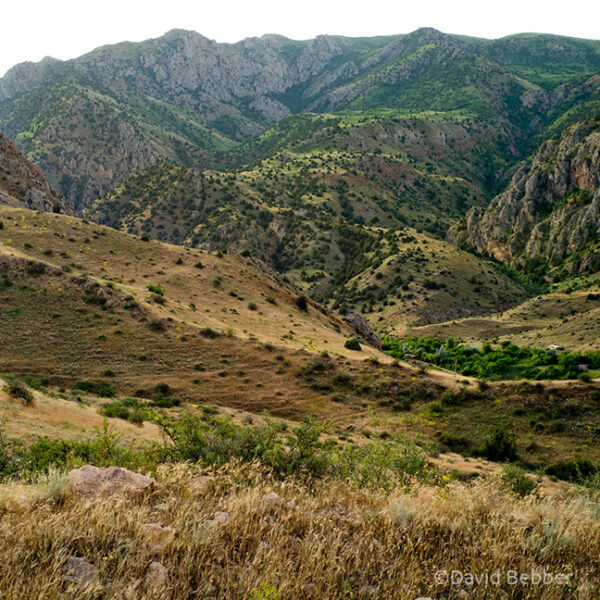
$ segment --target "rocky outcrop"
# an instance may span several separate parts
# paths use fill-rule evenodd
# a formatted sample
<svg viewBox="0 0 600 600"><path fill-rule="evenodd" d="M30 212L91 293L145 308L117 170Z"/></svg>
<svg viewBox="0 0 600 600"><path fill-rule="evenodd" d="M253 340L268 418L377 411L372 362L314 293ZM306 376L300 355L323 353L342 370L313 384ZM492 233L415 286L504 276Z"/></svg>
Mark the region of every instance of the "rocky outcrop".
<svg viewBox="0 0 600 600"><path fill-rule="evenodd" d="M352 328L365 342L379 350L382 348L382 344L381 339L373 330L364 317L358 314L352 314L345 318L345 320Z"/></svg>
<svg viewBox="0 0 600 600"><path fill-rule="evenodd" d="M25 158L10 139L0 132L0 204L30 208L43 211L67 214L74 214L73 206L53 190L44 175Z"/></svg>
<svg viewBox="0 0 600 600"><path fill-rule="evenodd" d="M564 133L560 140L551 140L543 144L530 164L522 165L514 175L507 189L493 200L487 209L474 208L469 211L465 225L454 229L450 235L455 241L468 243L478 251L515 266L523 265L532 259L557 265L566 260L569 272L584 272L597 271L600 266L600 255L592 246L600 232L600 120L578 123Z"/></svg>
<svg viewBox="0 0 600 600"><path fill-rule="evenodd" d="M103 103L82 94L72 99L67 110L60 112L50 119L46 127L39 137L37 142L50 150L38 161L44 172L54 173L64 189L64 193L79 207L84 206L120 183L130 174L155 164L159 159L159 154L143 131L124 113L112 110Z"/></svg>

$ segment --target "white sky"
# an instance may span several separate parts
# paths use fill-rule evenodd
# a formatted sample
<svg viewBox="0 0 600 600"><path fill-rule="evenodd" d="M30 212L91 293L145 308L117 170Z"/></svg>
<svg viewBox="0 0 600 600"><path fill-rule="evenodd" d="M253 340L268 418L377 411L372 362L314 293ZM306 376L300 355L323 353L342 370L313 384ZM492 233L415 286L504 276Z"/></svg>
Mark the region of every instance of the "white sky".
<svg viewBox="0 0 600 600"><path fill-rule="evenodd" d="M222 42L234 42L247 37L277 32L293 39L307 39L323 33L351 36L364 36L406 33L423 26L431 26L446 32L493 38L520 32L542 32L600 39L600 0L282 0L106 0L91 2L84 0L18 0L14 2L3 2L0 11L0 76L13 65L28 60L37 61L48 55L61 59L74 58L101 45L123 41L138 41L159 36L173 28L193 29L210 38Z"/></svg>

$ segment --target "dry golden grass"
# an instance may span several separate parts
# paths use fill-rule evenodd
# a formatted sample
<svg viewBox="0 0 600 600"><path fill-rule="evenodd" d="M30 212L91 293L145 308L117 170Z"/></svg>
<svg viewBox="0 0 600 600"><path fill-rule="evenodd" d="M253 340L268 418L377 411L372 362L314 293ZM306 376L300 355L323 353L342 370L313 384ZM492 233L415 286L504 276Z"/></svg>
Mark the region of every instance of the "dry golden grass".
<svg viewBox="0 0 600 600"><path fill-rule="evenodd" d="M189 598L253 599L252 591L268 585L273 591L271 598L291 599L308 598L335 600L345 598L413 599L421 596L462 598L461 589L472 598L517 598L522 599L597 598L600 591L600 564L596 558L600 540L600 520L597 503L581 495L548 500L515 498L493 478L470 485L454 483L444 488L421 486L387 495L358 489L342 483L322 482L309 488L296 482L276 482L253 467L228 467L211 475L211 484L199 497L190 494L192 468L181 465L161 468L155 493L139 502L74 498L64 487L64 477L56 473L31 486L12 484L0 488L0 597L15 599L100 598L182 600ZM436 584L434 576L438 570L502 574L501 585L456 586ZM554 574L573 574L570 585L510 586L504 580L510 570L526 573L545 570ZM70 555L82 558L99 568L97 580L85 591L65 581L64 565ZM160 550L150 548L143 526L146 522L174 528L174 538ZM167 568L168 582L150 585L146 577L154 560ZM281 503L268 503L263 496L272 490L280 496ZM215 524L216 512L227 512L230 518Z"/></svg>
<svg viewBox="0 0 600 600"><path fill-rule="evenodd" d="M298 292L268 267L252 259L234 255L223 255L152 241L145 242L136 236L125 234L104 226L88 223L78 218L0 206L0 215L5 225L0 234L0 256L14 256L45 262L56 267L69 265L75 274L85 274L98 282L110 283L125 294L129 294L155 315L197 328L210 327L222 331L229 330L240 339L255 339L294 349L334 352L342 356L355 358L381 354L368 348L358 355L344 348L345 339L355 334L332 313L323 312L311 304L306 312L298 309L294 300ZM167 303L160 305L150 301L149 284L163 287ZM250 310L249 303L256 304L257 310ZM200 262L204 268L195 267Z"/></svg>
<svg viewBox="0 0 600 600"><path fill-rule="evenodd" d="M24 406L22 402L11 397L3 389L4 381L0 377L0 421L3 433L9 438L15 438L25 440L34 439L41 436L64 439L74 439L88 436L95 428L100 429L103 424L103 418L97 410L103 402L100 398L86 397L86 405L76 402L33 390L34 402L32 406ZM136 425L120 419L111 419L111 424L117 432L128 439L141 438L152 440L160 440L160 435L157 427L150 423Z"/></svg>

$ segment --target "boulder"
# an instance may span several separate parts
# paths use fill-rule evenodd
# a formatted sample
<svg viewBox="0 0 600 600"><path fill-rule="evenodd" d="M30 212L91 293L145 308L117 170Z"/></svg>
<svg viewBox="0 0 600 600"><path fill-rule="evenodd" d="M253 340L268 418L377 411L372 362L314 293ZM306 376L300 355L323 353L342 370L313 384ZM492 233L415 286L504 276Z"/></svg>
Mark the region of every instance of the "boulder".
<svg viewBox="0 0 600 600"><path fill-rule="evenodd" d="M130 498L136 498L152 490L156 484L155 479L118 467L99 468L91 465L85 465L68 473L68 479L69 487L72 492L78 495L91 497L98 496L107 497L118 495Z"/></svg>
<svg viewBox="0 0 600 600"><path fill-rule="evenodd" d="M228 513L224 511L216 511L214 515L213 520L217 522L222 524L227 522L228 521L230 517L229 513Z"/></svg>
<svg viewBox="0 0 600 600"><path fill-rule="evenodd" d="M350 326L365 342L379 350L381 350L382 346L381 338L376 334L363 316L358 314L354 314L346 317L345 320Z"/></svg>

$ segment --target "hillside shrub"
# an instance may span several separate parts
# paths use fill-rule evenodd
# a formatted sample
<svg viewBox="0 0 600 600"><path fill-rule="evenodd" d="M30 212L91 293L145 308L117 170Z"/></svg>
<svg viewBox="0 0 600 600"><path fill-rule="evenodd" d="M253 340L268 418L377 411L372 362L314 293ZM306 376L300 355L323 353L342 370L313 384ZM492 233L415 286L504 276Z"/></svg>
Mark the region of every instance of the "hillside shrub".
<svg viewBox="0 0 600 600"><path fill-rule="evenodd" d="M504 426L499 426L494 429L484 443L481 449L481 455L491 461L497 462L514 461L517 459L517 448L513 437Z"/></svg>
<svg viewBox="0 0 600 600"><path fill-rule="evenodd" d="M81 391L92 394L97 396L110 398L114 396L116 392L115 388L109 382L103 381L94 382L92 381L82 380L74 383L72 387L73 391Z"/></svg>
<svg viewBox="0 0 600 600"><path fill-rule="evenodd" d="M25 405L29 405L33 404L34 400L33 393L29 388L26 383L20 380L13 380L8 383L8 392L11 397L21 400Z"/></svg>
<svg viewBox="0 0 600 600"><path fill-rule="evenodd" d="M45 274L47 270L47 266L45 263L38 261L29 261L27 268L28 273L32 275L40 275Z"/></svg>
<svg viewBox="0 0 600 600"><path fill-rule="evenodd" d="M165 320L158 318L152 318L150 321L149 325L152 330L157 332L166 330L166 324Z"/></svg>
<svg viewBox="0 0 600 600"><path fill-rule="evenodd" d="M200 334L205 337L211 338L212 339L216 338L220 336L219 332L209 327L205 327L200 330Z"/></svg>
<svg viewBox="0 0 600 600"><path fill-rule="evenodd" d="M308 309L308 303L306 298L304 295L300 295L295 298L295 302L298 308L302 311L306 312Z"/></svg>
<svg viewBox="0 0 600 600"><path fill-rule="evenodd" d="M524 497L531 494L537 489L537 482L521 468L513 464L505 464L502 471L501 479L508 489L519 496Z"/></svg>
<svg viewBox="0 0 600 600"><path fill-rule="evenodd" d="M345 341L344 346L347 349L355 351L361 351L361 346L358 340L354 338L353 339L349 339Z"/></svg>

